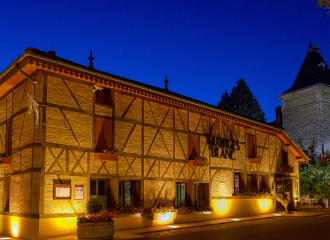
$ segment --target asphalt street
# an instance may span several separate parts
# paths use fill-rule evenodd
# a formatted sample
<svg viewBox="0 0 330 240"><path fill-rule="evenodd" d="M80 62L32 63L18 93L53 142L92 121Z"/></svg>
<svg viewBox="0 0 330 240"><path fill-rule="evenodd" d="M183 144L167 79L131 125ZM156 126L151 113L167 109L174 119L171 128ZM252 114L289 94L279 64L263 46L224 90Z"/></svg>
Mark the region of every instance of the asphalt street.
<svg viewBox="0 0 330 240"><path fill-rule="evenodd" d="M217 239L226 240L241 239L248 240L265 239L270 240L289 239L293 240L297 239L301 240L322 239L330 239L330 215L325 216L303 217L285 217L285 216L273 218L240 222L237 222L222 224L181 229L175 229L166 231L162 231L150 233L141 234L149 239L174 240L206 240Z"/></svg>

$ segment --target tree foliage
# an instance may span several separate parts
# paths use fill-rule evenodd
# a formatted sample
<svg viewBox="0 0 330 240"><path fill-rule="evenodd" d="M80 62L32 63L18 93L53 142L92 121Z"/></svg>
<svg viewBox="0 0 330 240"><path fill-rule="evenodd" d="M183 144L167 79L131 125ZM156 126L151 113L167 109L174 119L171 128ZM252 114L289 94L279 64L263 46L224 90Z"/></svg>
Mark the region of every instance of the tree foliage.
<svg viewBox="0 0 330 240"><path fill-rule="evenodd" d="M237 81L237 86L233 87L231 94L228 94L227 89L221 97L221 101L217 104L219 109L227 111L254 119L265 122L266 121L265 114L261 108L260 110L260 105L257 100L257 99L252 93L244 80L242 79Z"/></svg>
<svg viewBox="0 0 330 240"><path fill-rule="evenodd" d="M328 192L330 188L328 183L330 179L330 152L326 151L324 155L324 171L323 168L323 163L321 162L320 155L316 153L315 148L317 147L314 140L309 147L305 151L306 155L310 158L309 164L300 165L299 172L300 170L300 193L303 195L319 195L324 196L324 179L323 177L325 172L325 192L327 198L327 192Z"/></svg>
<svg viewBox="0 0 330 240"><path fill-rule="evenodd" d="M330 0L318 0L318 5L321 9L324 5L325 10L326 9L330 9ZM330 15L330 10L326 13L329 15Z"/></svg>

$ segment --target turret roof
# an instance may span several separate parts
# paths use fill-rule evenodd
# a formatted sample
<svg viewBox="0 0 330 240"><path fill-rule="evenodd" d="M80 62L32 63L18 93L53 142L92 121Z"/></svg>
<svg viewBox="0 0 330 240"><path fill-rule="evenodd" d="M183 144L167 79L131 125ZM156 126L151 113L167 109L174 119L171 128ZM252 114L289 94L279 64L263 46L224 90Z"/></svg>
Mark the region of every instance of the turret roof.
<svg viewBox="0 0 330 240"><path fill-rule="evenodd" d="M319 84L323 84L330 85L330 71L319 51L318 44L314 48L310 42L308 52L299 71L295 81L291 87L283 93L288 93L314 85Z"/></svg>

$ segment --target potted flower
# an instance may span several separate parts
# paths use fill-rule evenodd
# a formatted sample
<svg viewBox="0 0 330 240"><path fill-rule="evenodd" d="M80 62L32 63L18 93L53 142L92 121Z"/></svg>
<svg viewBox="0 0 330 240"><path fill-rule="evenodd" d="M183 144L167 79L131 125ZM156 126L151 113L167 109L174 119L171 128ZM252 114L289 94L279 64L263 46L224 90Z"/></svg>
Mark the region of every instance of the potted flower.
<svg viewBox="0 0 330 240"><path fill-rule="evenodd" d="M189 166L194 167L201 167L205 166L205 165L208 160L206 157L202 156L195 156L197 157L190 158L188 161Z"/></svg>
<svg viewBox="0 0 330 240"><path fill-rule="evenodd" d="M112 239L114 234L114 225L113 227L114 222L109 212L104 210L103 204L96 197L92 197L87 204L87 209L88 215L82 215L77 218L77 235L78 239Z"/></svg>
<svg viewBox="0 0 330 240"><path fill-rule="evenodd" d="M0 165L10 165L11 161L11 159L7 153L0 153Z"/></svg>
<svg viewBox="0 0 330 240"><path fill-rule="evenodd" d="M148 218L146 219L153 220L163 220L168 218L169 219L175 219L176 217L177 209L172 206L170 207L165 207L165 204L160 203L156 206L158 207L152 207L146 210L147 215L148 213ZM167 215L167 217L164 217L164 215Z"/></svg>
<svg viewBox="0 0 330 240"><path fill-rule="evenodd" d="M178 207L177 208L177 215L183 215L192 214L195 210L195 208L194 207L184 206L180 206Z"/></svg>
<svg viewBox="0 0 330 240"><path fill-rule="evenodd" d="M103 149L96 149L95 158L95 160L102 161L117 162L118 160L118 158L119 150L115 148L111 149L107 148Z"/></svg>

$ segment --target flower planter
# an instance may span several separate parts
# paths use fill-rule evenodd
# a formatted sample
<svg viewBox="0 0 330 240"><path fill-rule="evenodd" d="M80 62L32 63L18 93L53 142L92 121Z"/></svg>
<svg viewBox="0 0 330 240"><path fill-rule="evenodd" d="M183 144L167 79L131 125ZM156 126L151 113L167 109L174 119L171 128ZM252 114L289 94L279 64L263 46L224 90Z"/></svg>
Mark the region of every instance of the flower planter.
<svg viewBox="0 0 330 240"><path fill-rule="evenodd" d="M272 197L248 197L248 196L246 197L242 197L232 196L232 199L272 199Z"/></svg>
<svg viewBox="0 0 330 240"><path fill-rule="evenodd" d="M278 170L278 172L283 173L293 173L293 168L287 167L279 167Z"/></svg>
<svg viewBox="0 0 330 240"><path fill-rule="evenodd" d="M142 217L142 214L140 213L130 214L126 214L128 215L122 214L121 214L114 213L110 214L112 218L116 218L129 217Z"/></svg>
<svg viewBox="0 0 330 240"><path fill-rule="evenodd" d="M211 211L204 211L200 212L195 212L192 214L198 215L202 214L206 214L211 215Z"/></svg>
<svg viewBox="0 0 330 240"><path fill-rule="evenodd" d="M9 157L3 157L1 158L0 159L0 165L10 165L11 161L11 158Z"/></svg>
<svg viewBox="0 0 330 240"><path fill-rule="evenodd" d="M100 161L116 162L118 162L118 155L112 154L108 155L108 154L99 153L95 153L95 160Z"/></svg>
<svg viewBox="0 0 330 240"><path fill-rule="evenodd" d="M185 212L177 212L177 215L188 215L193 213L189 213L184 211Z"/></svg>
<svg viewBox="0 0 330 240"><path fill-rule="evenodd" d="M189 166L194 167L204 167L205 165L205 161L203 162L198 162L194 160L188 160L188 162Z"/></svg>
<svg viewBox="0 0 330 240"><path fill-rule="evenodd" d="M249 163L252 164L261 164L261 159L253 158L249 158Z"/></svg>
<svg viewBox="0 0 330 240"><path fill-rule="evenodd" d="M114 222L113 220L109 222L103 222L95 223L91 222L85 223L77 223L78 228L77 229L77 236L79 240L103 239L112 239L114 234L114 228L113 224Z"/></svg>
<svg viewBox="0 0 330 240"><path fill-rule="evenodd" d="M161 213L148 213L147 218L149 220L156 220L165 222L172 219L175 219L177 214L176 212L167 212L163 214Z"/></svg>

